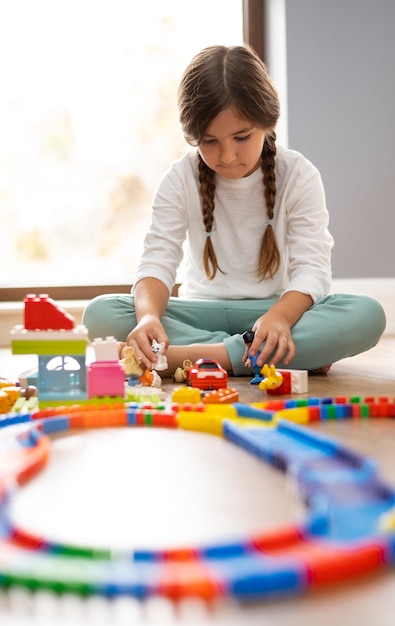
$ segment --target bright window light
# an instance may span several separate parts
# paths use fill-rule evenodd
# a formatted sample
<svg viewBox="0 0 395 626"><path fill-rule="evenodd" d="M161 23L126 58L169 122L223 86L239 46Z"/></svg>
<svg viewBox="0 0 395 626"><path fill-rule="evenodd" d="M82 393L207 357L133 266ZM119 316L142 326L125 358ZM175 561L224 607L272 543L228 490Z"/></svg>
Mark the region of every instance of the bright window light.
<svg viewBox="0 0 395 626"><path fill-rule="evenodd" d="M0 46L2 93L0 100L0 200L1 211L0 250L2 268L0 286L61 285L132 283L149 219L151 199L157 184L172 160L180 157L187 148L179 129L176 106L176 92L181 73L194 54L209 44L242 44L242 0L200 0L196 6L185 0L55 0L6 0L0 3Z"/></svg>

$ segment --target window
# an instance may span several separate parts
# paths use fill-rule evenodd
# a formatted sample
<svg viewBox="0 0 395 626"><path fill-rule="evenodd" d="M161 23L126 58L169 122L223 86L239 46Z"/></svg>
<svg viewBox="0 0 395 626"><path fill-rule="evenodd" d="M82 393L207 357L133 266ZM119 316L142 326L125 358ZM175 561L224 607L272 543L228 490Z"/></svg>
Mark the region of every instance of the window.
<svg viewBox="0 0 395 626"><path fill-rule="evenodd" d="M185 151L186 146L178 126L176 103L176 92L180 76L191 57L206 45L242 43L243 27L254 22L245 8L263 3L238 0L201 0L191 13L191 4L182 0L151 0L137 3L131 0L14 0L0 5L0 52L3 62L0 126L0 204L1 208L0 253L2 261L0 284L3 299L11 299L8 294L20 286L22 294L38 286L45 286L54 297L90 297L94 291L78 286L89 285L98 292L104 292L103 286L123 285L128 291L142 250L143 239L149 220L151 199L159 179L170 163Z"/></svg>

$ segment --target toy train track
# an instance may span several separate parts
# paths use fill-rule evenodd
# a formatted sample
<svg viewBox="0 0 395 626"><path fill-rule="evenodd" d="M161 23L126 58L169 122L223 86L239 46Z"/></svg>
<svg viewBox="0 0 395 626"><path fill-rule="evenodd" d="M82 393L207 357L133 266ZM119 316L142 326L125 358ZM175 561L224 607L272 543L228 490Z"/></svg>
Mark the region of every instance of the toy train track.
<svg viewBox="0 0 395 626"><path fill-rule="evenodd" d="M2 416L0 433L0 584L6 588L15 585L38 589L110 596L127 594L139 598L160 595L176 600L186 596L195 596L209 600L218 596L264 599L281 594L302 593L312 588L349 579L393 565L395 560L395 490L382 480L374 462L308 427L312 421L334 419L395 418L395 401L387 398L310 398L301 400L277 400L256 404L201 405L184 410L182 405L130 405L58 407L24 414ZM170 550L117 551L57 543L35 535L15 526L10 515L10 504L16 491L45 467L51 452L52 434L102 427L160 427L201 431L222 437L275 467L293 476L308 510L304 523L241 538L233 543L183 546Z"/></svg>

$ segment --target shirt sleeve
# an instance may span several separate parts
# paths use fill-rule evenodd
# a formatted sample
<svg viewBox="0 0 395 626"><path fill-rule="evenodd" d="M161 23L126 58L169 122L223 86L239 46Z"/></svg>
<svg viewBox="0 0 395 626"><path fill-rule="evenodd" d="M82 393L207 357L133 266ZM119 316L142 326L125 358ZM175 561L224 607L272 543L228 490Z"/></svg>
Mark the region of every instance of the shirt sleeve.
<svg viewBox="0 0 395 626"><path fill-rule="evenodd" d="M329 215L326 206L325 193L320 174L313 165L310 170L294 186L287 203L287 258L289 282L284 292L294 290L310 295L314 302L323 297L329 292L331 281L331 250L333 246L333 239L328 229Z"/></svg>
<svg viewBox="0 0 395 626"><path fill-rule="evenodd" d="M186 237L188 225L187 205L188 199L187 191L181 177L174 167L171 167L160 182L153 201L152 209L151 224L144 240L144 247L135 278L134 285L143 278L150 277L156 278L166 285L170 293L176 281L176 274L183 256L183 243Z"/></svg>

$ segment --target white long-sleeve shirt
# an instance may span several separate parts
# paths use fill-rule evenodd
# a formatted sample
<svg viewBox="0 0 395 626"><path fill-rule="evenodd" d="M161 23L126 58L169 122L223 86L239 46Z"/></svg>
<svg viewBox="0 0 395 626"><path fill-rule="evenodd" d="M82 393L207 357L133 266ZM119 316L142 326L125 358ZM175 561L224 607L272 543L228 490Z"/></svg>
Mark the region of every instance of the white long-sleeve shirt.
<svg viewBox="0 0 395 626"><path fill-rule="evenodd" d="M224 274L218 271L214 279L210 281L205 274L203 263L203 252L206 236L202 215L198 176L198 159L196 150L188 152L179 160L173 163L159 184L153 203L151 225L145 239L143 254L135 278L135 284L144 277L154 277L163 282L170 292L175 282L182 280L179 295L183 297L209 299L240 299L276 297L291 289L310 295L314 302L328 293L331 280L331 268L330 259L333 240L328 230L328 215L321 177L316 167L298 152L278 146L276 160L276 198L273 217L273 226L281 257L281 265L273 279L260 280L256 275L261 240L268 223L263 190L263 175L260 168L245 178L227 179L216 174L215 204L212 241L219 265ZM183 259L183 273L177 273Z"/></svg>

